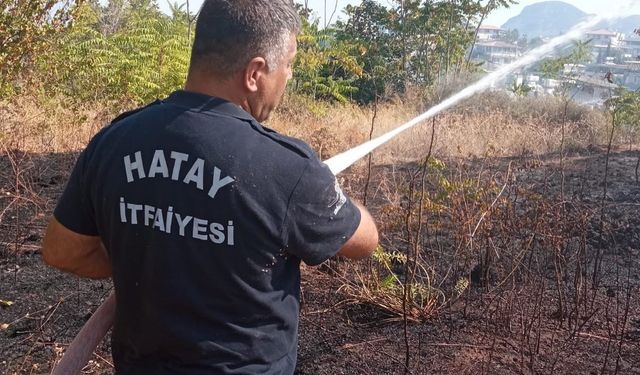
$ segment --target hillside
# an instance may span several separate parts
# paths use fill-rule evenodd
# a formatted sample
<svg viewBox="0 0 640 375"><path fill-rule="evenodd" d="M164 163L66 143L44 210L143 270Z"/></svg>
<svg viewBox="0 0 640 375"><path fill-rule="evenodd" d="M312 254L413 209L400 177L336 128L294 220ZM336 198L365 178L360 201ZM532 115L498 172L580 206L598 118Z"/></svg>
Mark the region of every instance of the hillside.
<svg viewBox="0 0 640 375"><path fill-rule="evenodd" d="M502 25L502 29L513 30L517 29L522 34L526 34L529 38L540 37L553 37L564 33L579 22L583 21L591 15L570 4L560 1L548 1L538 3L525 7L519 15L511 18L506 23ZM640 24L640 15L632 15L616 20L603 22L595 28L605 28L617 32L628 34L633 32Z"/></svg>
<svg viewBox="0 0 640 375"><path fill-rule="evenodd" d="M537 36L544 37L554 36L565 32L589 15L574 6L560 1L548 1L535 4L525 7L519 15L508 20L502 27L508 30L518 29L521 34L525 34L532 38Z"/></svg>
<svg viewBox="0 0 640 375"><path fill-rule="evenodd" d="M607 21L600 24L601 28L605 28L609 30L623 33L630 34L636 29L640 26L640 15L634 15L616 20Z"/></svg>

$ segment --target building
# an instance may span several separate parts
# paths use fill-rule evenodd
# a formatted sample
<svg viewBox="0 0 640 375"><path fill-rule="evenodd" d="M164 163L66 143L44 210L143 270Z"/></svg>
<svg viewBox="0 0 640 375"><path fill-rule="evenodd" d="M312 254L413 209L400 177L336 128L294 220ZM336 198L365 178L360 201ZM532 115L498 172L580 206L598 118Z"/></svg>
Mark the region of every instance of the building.
<svg viewBox="0 0 640 375"><path fill-rule="evenodd" d="M613 54L613 50L617 49L620 44L620 35L605 29L601 29L586 33L586 39L591 40L592 56L593 62L602 63L609 61Z"/></svg>
<svg viewBox="0 0 640 375"><path fill-rule="evenodd" d="M593 31L586 33L586 37L592 41L592 45L595 46L607 47L608 46L617 46L619 41L619 34L610 31L605 29L601 29Z"/></svg>
<svg viewBox="0 0 640 375"><path fill-rule="evenodd" d="M635 91L640 90L640 61L634 61L628 63L628 69L624 73L622 85L628 89Z"/></svg>
<svg viewBox="0 0 640 375"><path fill-rule="evenodd" d="M478 30L478 34L477 41L482 41L499 40L504 34L504 30L499 27L491 25L481 25Z"/></svg>
<svg viewBox="0 0 640 375"><path fill-rule="evenodd" d="M623 57L626 62L640 61L640 36L636 35L626 36L622 39L621 45L622 43L621 48L623 52Z"/></svg>
<svg viewBox="0 0 640 375"><path fill-rule="evenodd" d="M568 82L570 86L570 97L577 102L592 107L600 107L613 96L615 91L619 86L614 83L610 83L606 78L602 78L585 75L568 78Z"/></svg>
<svg viewBox="0 0 640 375"><path fill-rule="evenodd" d="M584 40L590 40L592 58L590 62L583 64L566 64L564 69L556 79L545 78L538 76L538 72L525 69L502 82L503 89L509 89L512 84L525 84L532 89L529 95L553 95L560 89L569 89L571 97L581 103L591 106L600 106L611 97L613 91L618 88L625 88L629 90L640 90L640 36L636 35L627 36L604 29L584 33ZM478 31L478 37L470 57L475 60L484 62L484 68L488 71L494 71L507 64L513 63L521 57L522 53L518 46L505 41L505 32L497 26L483 25Z"/></svg>
<svg viewBox="0 0 640 375"><path fill-rule="evenodd" d="M493 40L491 41L480 41L476 43L471 57L474 59L484 61L487 63L487 70L493 70L503 65L511 63L517 60L520 55L519 49L517 45L501 41Z"/></svg>

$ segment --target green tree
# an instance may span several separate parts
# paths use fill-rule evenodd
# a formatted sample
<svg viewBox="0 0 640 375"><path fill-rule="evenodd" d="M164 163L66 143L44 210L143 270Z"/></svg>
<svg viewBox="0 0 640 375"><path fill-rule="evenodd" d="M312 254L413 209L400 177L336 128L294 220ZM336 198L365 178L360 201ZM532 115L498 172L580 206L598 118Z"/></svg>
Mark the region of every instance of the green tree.
<svg viewBox="0 0 640 375"><path fill-rule="evenodd" d="M159 12L154 2L148 1L139 1L125 4L118 2L117 7L125 7L121 16L121 26L105 28L104 13L116 6L110 3L103 7L98 4L83 4L78 10L78 20L71 30L55 40L55 52L48 56L43 56L40 61L41 71L45 81L50 82L50 89L82 101L91 100L109 100L123 102L143 103L165 95L181 86L186 76L190 53L188 34L188 17L181 7L174 7L172 15L168 16Z"/></svg>
<svg viewBox="0 0 640 375"><path fill-rule="evenodd" d="M45 54L49 46L47 42L52 35L60 33L71 25L75 4L71 1L45 0L31 0L27 1L15 0L0 0L0 97L11 93L31 75L35 58L40 55Z"/></svg>
<svg viewBox="0 0 640 375"><path fill-rule="evenodd" d="M613 113L615 112L616 127L621 129L625 134L631 150L632 145L637 142L638 133L640 130L640 92L636 91L631 91L621 87L615 91L614 95L607 103Z"/></svg>
<svg viewBox="0 0 640 375"><path fill-rule="evenodd" d="M408 86L422 88L430 86L441 76L445 75L454 68L459 72L464 65L466 52L473 43L473 26L481 19L483 12L489 10L478 1L464 0L428 1L412 0L395 0L389 9L372 0L364 0L357 6L348 6L345 10L348 20L336 26L340 38L357 44L362 52L357 58L363 67L364 73L358 84L361 89L358 96L358 100L365 103L371 101L376 93L386 95L403 94ZM511 2L506 0L493 3L493 7Z"/></svg>
<svg viewBox="0 0 640 375"><path fill-rule="evenodd" d="M298 92L306 94L316 98L335 100L341 102L347 102L358 89L354 83L363 75L362 67L357 59L357 44L337 38L336 30L332 28L319 29L318 22L309 22L308 18L303 18L303 26L302 31L298 37L298 52L294 69L294 78L293 89Z"/></svg>
<svg viewBox="0 0 640 375"><path fill-rule="evenodd" d="M482 0L477 0L477 6L481 8L480 18L476 25L473 41L467 57L467 69L469 68L471 57L473 53L478 36L479 30L482 24L488 15L492 12L502 7L504 8L508 8L512 5L517 4L517 0L488 0L486 4L482 7Z"/></svg>
<svg viewBox="0 0 640 375"><path fill-rule="evenodd" d="M367 103L373 101L376 95L384 95L385 89L397 89L402 79L399 67L399 63L402 51L400 47L396 42L392 24L391 16L387 8L372 0L365 0L358 6L346 6L345 12L349 19L345 22L338 22L336 26L336 37L343 43L350 43L353 47L354 55L358 63L362 68L362 74L354 81L354 85L359 88L356 100L361 103Z"/></svg>
<svg viewBox="0 0 640 375"><path fill-rule="evenodd" d="M549 78L564 79L565 83L570 83L571 78L572 78L579 73L574 69L577 64L583 64L589 62L591 58L591 40L587 40L585 41L575 41L569 52L559 57L545 59L540 66L540 70L545 77ZM565 72L567 66L572 68Z"/></svg>
<svg viewBox="0 0 640 375"><path fill-rule="evenodd" d="M150 101L181 86L188 68L191 28L194 17L176 3L171 4L171 15L160 13L155 0L86 0L70 8L61 7L57 16L45 17L58 2L41 0L30 2L11 0L4 8L18 15L15 7L34 3L30 18L10 19L3 14L2 24L17 24L28 30L35 24L31 39L25 37L19 40L40 39L49 53L34 53L39 49L26 42L26 47L1 33L2 45L11 45L15 50L3 49L0 55L3 59L2 69L12 69L13 74L3 74L3 81L15 82L16 72L26 72L21 67L25 64L36 68L34 72L46 93L65 95L78 101L106 100L115 102L138 103ZM291 87L296 92L316 98L344 102L351 99L368 104L378 96L403 95L409 86L424 90L450 72L458 72L464 67L465 55L473 41L473 30L493 8L510 5L512 0L493 0L486 4L477 0L394 0L388 8L373 0L363 0L359 5L345 7L346 20L324 28L309 20L310 10L305 6L299 6L303 27L299 39L299 51ZM65 33L47 32L55 25L64 26Z"/></svg>
<svg viewBox="0 0 640 375"><path fill-rule="evenodd" d="M524 82L520 83L520 84L516 81L514 80L509 90L516 95L520 97L526 97L532 90L533 89Z"/></svg>

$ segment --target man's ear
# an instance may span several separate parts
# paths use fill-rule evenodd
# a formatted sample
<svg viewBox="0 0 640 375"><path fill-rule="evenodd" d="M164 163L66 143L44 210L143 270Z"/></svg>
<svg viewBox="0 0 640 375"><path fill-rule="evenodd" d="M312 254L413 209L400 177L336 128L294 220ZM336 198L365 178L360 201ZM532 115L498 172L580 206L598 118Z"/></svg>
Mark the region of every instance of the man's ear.
<svg viewBox="0 0 640 375"><path fill-rule="evenodd" d="M264 75L268 73L268 67L266 61L263 57L255 57L248 62L244 70L243 81L245 87L249 92L254 93L258 91L261 80Z"/></svg>

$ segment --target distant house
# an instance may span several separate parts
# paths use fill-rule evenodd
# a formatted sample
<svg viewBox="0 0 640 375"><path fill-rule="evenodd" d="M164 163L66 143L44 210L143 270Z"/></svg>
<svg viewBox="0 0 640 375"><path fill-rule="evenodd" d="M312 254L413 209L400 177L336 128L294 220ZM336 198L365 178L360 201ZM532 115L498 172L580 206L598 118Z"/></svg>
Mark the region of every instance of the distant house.
<svg viewBox="0 0 640 375"><path fill-rule="evenodd" d="M618 84L624 84L625 76L630 70L630 65L626 64L603 63L599 64L591 64L587 67L586 74L594 77L603 78L607 78L614 82Z"/></svg>
<svg viewBox="0 0 640 375"><path fill-rule="evenodd" d="M623 84L625 87L631 90L640 90L640 61L635 61L628 64L629 69L624 73Z"/></svg>
<svg viewBox="0 0 640 375"><path fill-rule="evenodd" d="M618 43L618 39L619 35L618 34L605 29L601 29L593 31L586 33L587 38L592 40L592 45L598 47L616 46Z"/></svg>
<svg viewBox="0 0 640 375"><path fill-rule="evenodd" d="M576 102L593 107L602 106L613 94L615 89L619 87L617 84L609 82L606 78L602 77L585 75L580 75L580 76L568 78L568 81L570 85L570 95Z"/></svg>
<svg viewBox="0 0 640 375"><path fill-rule="evenodd" d="M477 41L485 41L496 40L500 38L504 33L503 29L497 26L489 25L481 25L478 31L478 36Z"/></svg>
<svg viewBox="0 0 640 375"><path fill-rule="evenodd" d="M587 70L587 66L583 64L565 64L563 70L564 74L568 76L570 75L585 74Z"/></svg>
<svg viewBox="0 0 640 375"><path fill-rule="evenodd" d="M621 48L622 48L625 60L630 61L640 61L640 36L634 35L630 36L625 36L622 40L622 44Z"/></svg>
<svg viewBox="0 0 640 375"><path fill-rule="evenodd" d="M617 48L620 44L620 35L605 29L601 29L586 33L586 39L591 40L592 54L592 61L599 63L607 62L609 57L613 54L613 50Z"/></svg>
<svg viewBox="0 0 640 375"><path fill-rule="evenodd" d="M595 77L600 80L608 78L616 84L624 87L630 90L636 90L640 89L640 61L629 61L624 64L614 64L610 63L600 64L592 64L588 66L586 74L592 77Z"/></svg>
<svg viewBox="0 0 640 375"><path fill-rule="evenodd" d="M490 70L506 64L514 62L520 55L518 46L506 42L493 40L491 41L481 41L477 42L474 48L472 56L473 59L480 60L487 62L487 66Z"/></svg>

